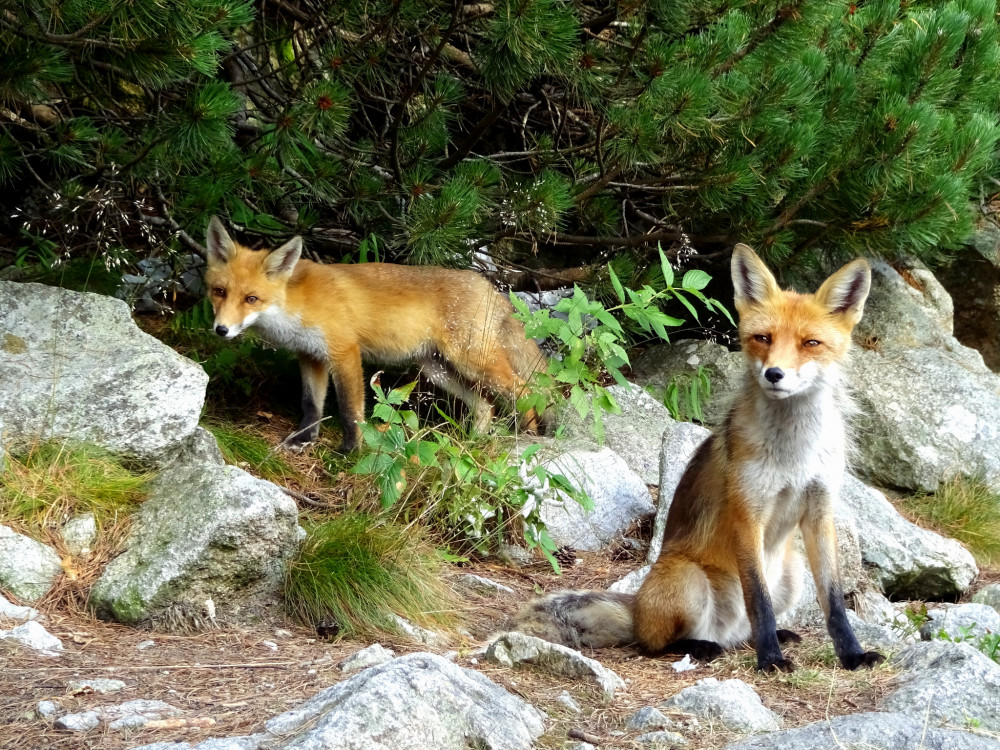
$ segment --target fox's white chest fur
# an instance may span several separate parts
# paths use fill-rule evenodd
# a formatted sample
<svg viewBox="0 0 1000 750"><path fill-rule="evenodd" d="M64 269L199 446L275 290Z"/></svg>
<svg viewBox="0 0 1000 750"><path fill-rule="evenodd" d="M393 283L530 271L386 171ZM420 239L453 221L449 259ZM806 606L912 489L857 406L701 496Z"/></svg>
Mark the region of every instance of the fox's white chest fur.
<svg viewBox="0 0 1000 750"><path fill-rule="evenodd" d="M325 336L319 328L304 326L300 316L290 314L280 307L272 306L258 313L248 325L252 325L262 338L275 347L282 348L307 356L319 362L328 361L329 353Z"/></svg>
<svg viewBox="0 0 1000 750"><path fill-rule="evenodd" d="M818 494L835 498L839 493L845 467L846 432L843 411L846 398L838 370L828 371L810 390L790 398L774 400L761 393L756 396L754 406L756 418L746 436L753 447L755 457L745 463L740 470L740 485L749 502L765 520L767 546L781 544L802 518L807 503Z"/></svg>

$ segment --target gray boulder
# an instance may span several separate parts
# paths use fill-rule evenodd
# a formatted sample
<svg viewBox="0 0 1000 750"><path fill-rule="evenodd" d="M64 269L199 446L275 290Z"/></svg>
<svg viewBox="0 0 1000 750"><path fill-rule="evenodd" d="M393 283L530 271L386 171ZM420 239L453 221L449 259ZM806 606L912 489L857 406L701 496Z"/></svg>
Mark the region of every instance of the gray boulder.
<svg viewBox="0 0 1000 750"><path fill-rule="evenodd" d="M847 368L848 380L854 389L860 412L857 434L859 452L858 471L875 484L935 492L939 484L957 473L967 477L983 476L992 486L1000 487L1000 376L987 369L979 353L960 344L952 335L952 302L946 291L927 270L916 265L901 272L882 262L874 263L872 291L856 335L865 345L856 352Z"/></svg>
<svg viewBox="0 0 1000 750"><path fill-rule="evenodd" d="M985 604L1000 612L1000 583L991 583L984 586L973 594L971 601L974 603Z"/></svg>
<svg viewBox="0 0 1000 750"><path fill-rule="evenodd" d="M710 434L709 430L693 423L677 422L669 420L662 431L659 449L659 497L647 561L651 564L659 557L668 515L675 491L688 464L698 448Z"/></svg>
<svg viewBox="0 0 1000 750"><path fill-rule="evenodd" d="M98 532L95 514L91 512L87 512L69 519L59 531L68 552L75 556L86 555L97 537Z"/></svg>
<svg viewBox="0 0 1000 750"><path fill-rule="evenodd" d="M36 602L47 593L62 570L59 557L51 548L24 535L20 534L5 526L0 525L0 587L22 601Z"/></svg>
<svg viewBox="0 0 1000 750"><path fill-rule="evenodd" d="M90 601L101 617L128 623L153 620L167 626L200 626L213 618L216 610L227 620L239 619L241 607L255 605L281 587L285 564L295 550L303 532L297 524L297 507L290 497L278 487L231 466L212 461L205 434L200 431L192 437L182 456L152 483L148 499L135 516L125 552L110 563L91 592Z"/></svg>
<svg viewBox="0 0 1000 750"><path fill-rule="evenodd" d="M963 593L979 572L971 554L957 542L916 526L902 517L882 494L849 476L844 481L841 499L853 512L859 535L862 558L868 573L885 594L901 598L930 599L954 596Z"/></svg>
<svg viewBox="0 0 1000 750"><path fill-rule="evenodd" d="M661 706L680 710L699 717L715 719L733 731L752 733L777 730L781 723L777 715L765 707L751 686L739 680L732 679L721 682L714 678L705 678L665 701Z"/></svg>
<svg viewBox="0 0 1000 750"><path fill-rule="evenodd" d="M485 655L488 661L510 668L517 664L529 664L549 673L567 677L582 678L597 682L607 697L612 697L616 690L624 689L625 683L619 676L596 661L571 648L517 632L508 632L497 637L488 647Z"/></svg>
<svg viewBox="0 0 1000 750"><path fill-rule="evenodd" d="M969 640L974 646L986 635L1000 632L1000 614L991 606L978 603L965 603L961 604L947 604L927 609L928 620L920 627L920 635L925 640L940 638L955 641Z"/></svg>
<svg viewBox="0 0 1000 750"><path fill-rule="evenodd" d="M883 699L880 710L902 713L923 721L926 717L931 725L948 724L967 727L972 720L988 731L1000 731L1000 666L968 644L939 641L928 641L907 646L891 659L891 663L901 670L897 689Z"/></svg>
<svg viewBox="0 0 1000 750"><path fill-rule="evenodd" d="M996 750L1000 747L998 740L962 731L927 727L920 718L902 714L872 712L833 717L802 727L750 738L727 745L726 750L833 750L837 749L898 750Z"/></svg>
<svg viewBox="0 0 1000 750"><path fill-rule="evenodd" d="M38 610L30 607L15 605L0 594L0 617L4 617L16 620L35 620L42 619Z"/></svg>
<svg viewBox="0 0 1000 750"><path fill-rule="evenodd" d="M462 750L473 747L489 750L529 750L544 728L544 715L477 672L461 668L436 655L417 653L395 659L383 665L370 667L353 677L324 690L297 708L269 720L266 724L268 734L281 738L272 746L284 750L319 750L336 747L342 750Z"/></svg>
<svg viewBox="0 0 1000 750"><path fill-rule="evenodd" d="M58 656L64 649L61 640L47 631L41 624L34 620L30 620L9 630L0 630L0 639L16 643L37 653L42 656L51 657Z"/></svg>
<svg viewBox="0 0 1000 750"><path fill-rule="evenodd" d="M702 407L704 425L714 426L720 423L725 416L732 394L742 387L745 370L745 362L741 353L729 351L726 347L704 340L677 340L671 343L653 346L634 358L632 364L632 376L640 385L651 388L661 394L674 379L680 384L689 383L697 374L699 368L703 368L710 374L711 392Z"/></svg>
<svg viewBox="0 0 1000 750"><path fill-rule="evenodd" d="M604 438L603 445L618 454L633 471L641 477L644 483L654 485L659 482L659 454L661 434L664 426L673 421L664 405L638 385L633 384L628 388L615 384L606 388L621 408L621 414L603 414ZM599 450L590 425L581 420L575 410L568 409L562 417L564 434L576 444Z"/></svg>
<svg viewBox="0 0 1000 750"><path fill-rule="evenodd" d="M597 451L551 442L540 458L550 473L563 475L573 486L586 492L594 506L589 512L562 491L539 483L533 474L526 474L528 484L535 487L534 502L541 502L540 515L551 537L557 545L564 545L583 550L597 550L614 541L636 520L652 515L655 511L649 491L641 477L636 474L617 453L606 447Z"/></svg>
<svg viewBox="0 0 1000 750"><path fill-rule="evenodd" d="M130 455L156 466L165 466L174 456L181 442L197 428L208 380L203 368L141 331L132 320L125 302L96 294L73 292L48 286L0 281L0 407L9 444L24 444L39 439L62 439L91 442L118 453Z"/></svg>
<svg viewBox="0 0 1000 750"><path fill-rule="evenodd" d="M395 656L395 652L378 644L373 644L357 652L343 660L338 666L341 672L348 674L360 671L369 667L385 663L392 660Z"/></svg>

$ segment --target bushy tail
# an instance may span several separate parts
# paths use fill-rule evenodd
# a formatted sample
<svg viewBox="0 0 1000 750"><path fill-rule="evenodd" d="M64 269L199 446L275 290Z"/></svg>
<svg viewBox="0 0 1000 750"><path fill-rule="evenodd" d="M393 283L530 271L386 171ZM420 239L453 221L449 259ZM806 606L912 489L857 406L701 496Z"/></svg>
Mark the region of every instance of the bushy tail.
<svg viewBox="0 0 1000 750"><path fill-rule="evenodd" d="M595 648L630 645L635 642L632 610L634 595L604 591L561 591L526 604L515 616L512 628L520 632L574 648L588 647Z"/></svg>

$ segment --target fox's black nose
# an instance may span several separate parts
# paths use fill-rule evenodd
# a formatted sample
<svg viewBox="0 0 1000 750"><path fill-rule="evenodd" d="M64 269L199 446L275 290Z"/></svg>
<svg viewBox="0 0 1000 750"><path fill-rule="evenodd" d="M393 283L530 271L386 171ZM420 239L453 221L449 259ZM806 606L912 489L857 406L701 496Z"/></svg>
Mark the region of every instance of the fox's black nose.
<svg viewBox="0 0 1000 750"><path fill-rule="evenodd" d="M783 371L779 368L773 367L767 369L764 374L764 376L768 382L774 384L783 379L784 375Z"/></svg>
<svg viewBox="0 0 1000 750"><path fill-rule="evenodd" d="M229 329L226 326L220 325L215 327L215 332L220 336L225 337L228 333Z"/></svg>

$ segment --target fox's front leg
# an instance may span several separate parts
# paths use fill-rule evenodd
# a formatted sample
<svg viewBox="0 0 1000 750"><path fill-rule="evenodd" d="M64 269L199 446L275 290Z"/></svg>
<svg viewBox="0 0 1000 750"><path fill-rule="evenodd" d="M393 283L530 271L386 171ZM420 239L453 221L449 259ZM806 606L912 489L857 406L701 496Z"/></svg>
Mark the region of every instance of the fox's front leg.
<svg viewBox="0 0 1000 750"><path fill-rule="evenodd" d="M817 484L810 487L807 508L800 525L807 555L814 578L820 602L837 655L843 667L853 670L863 666L870 667L884 661L884 656L876 651L865 651L859 643L847 618L838 560L836 530L833 519L831 494L826 488Z"/></svg>
<svg viewBox="0 0 1000 750"><path fill-rule="evenodd" d="M790 672L794 669L793 663L784 657L781 651L773 607L763 568L763 526L749 513L745 497L730 497L729 507L735 511L730 514L731 531L746 610L750 623L758 661L758 669L767 672L779 671Z"/></svg>
<svg viewBox="0 0 1000 750"><path fill-rule="evenodd" d="M349 453L360 447L361 437L360 423L364 421L364 401L365 387L360 348L352 345L331 353L332 377L337 397L343 433L342 452Z"/></svg>
<svg viewBox="0 0 1000 750"><path fill-rule="evenodd" d="M295 451L301 450L307 445L317 440L322 419L329 378L329 369L327 364L305 355L300 355L299 360L302 379L302 390L301 403L303 415L298 429L283 442L288 449Z"/></svg>

